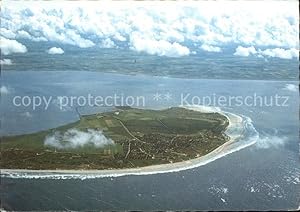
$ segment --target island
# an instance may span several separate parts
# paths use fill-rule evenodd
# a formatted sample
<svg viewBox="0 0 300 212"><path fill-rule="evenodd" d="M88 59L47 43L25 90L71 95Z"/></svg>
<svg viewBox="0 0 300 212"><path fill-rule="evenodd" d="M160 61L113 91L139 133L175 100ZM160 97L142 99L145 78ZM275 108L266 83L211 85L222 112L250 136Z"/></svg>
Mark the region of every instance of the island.
<svg viewBox="0 0 300 212"><path fill-rule="evenodd" d="M121 169L135 168L161 164L167 164L180 162L201 157L211 152L231 139L225 133L229 123L228 118L222 114L216 112L204 113L180 107L173 107L161 110L141 109L123 106L117 107L112 111L88 115L81 115L79 120L73 123L47 130L35 133L22 135L1 137L1 169L53 170L98 170Z"/></svg>

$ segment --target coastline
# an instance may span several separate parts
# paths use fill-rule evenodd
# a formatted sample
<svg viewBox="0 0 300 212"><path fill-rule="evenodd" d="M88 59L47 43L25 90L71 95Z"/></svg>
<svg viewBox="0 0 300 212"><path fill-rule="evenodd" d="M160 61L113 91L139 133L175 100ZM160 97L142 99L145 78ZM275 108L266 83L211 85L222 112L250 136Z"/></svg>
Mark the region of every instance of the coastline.
<svg viewBox="0 0 300 212"><path fill-rule="evenodd" d="M258 135L249 118L240 116L232 113L222 111L218 108L199 106L189 106L185 109L188 109L206 113L217 112L227 117L229 122L229 124L226 133L230 138L227 142L207 154L203 156L185 161L173 163L147 166L138 168L117 169L97 170L38 170L16 169L1 169L1 177L16 178L23 178L38 179L42 178L55 179L88 179L106 177L116 177L130 175L145 175L165 173L176 172L190 169L205 165L213 161L229 154L247 147L255 143L258 138ZM245 133L248 127L253 128L255 133L247 139ZM243 142L241 138L246 138Z"/></svg>

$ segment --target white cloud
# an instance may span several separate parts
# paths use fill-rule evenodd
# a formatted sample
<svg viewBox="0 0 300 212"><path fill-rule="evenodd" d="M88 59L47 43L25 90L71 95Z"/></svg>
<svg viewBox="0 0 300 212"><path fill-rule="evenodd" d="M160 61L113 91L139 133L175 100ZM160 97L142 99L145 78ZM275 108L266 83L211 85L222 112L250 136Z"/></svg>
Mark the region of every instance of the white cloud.
<svg viewBox="0 0 300 212"><path fill-rule="evenodd" d="M256 54L257 52L255 48L256 47L250 46L252 47L246 47L238 46L235 51L234 55L236 56L240 56L247 57L252 54Z"/></svg>
<svg viewBox="0 0 300 212"><path fill-rule="evenodd" d="M115 39L119 41L122 41L123 42L127 40L126 37L122 36L121 34L117 32L114 36L114 40Z"/></svg>
<svg viewBox="0 0 300 212"><path fill-rule="evenodd" d="M31 40L37 42L43 41L47 41L49 40L43 37L32 37Z"/></svg>
<svg viewBox="0 0 300 212"><path fill-rule="evenodd" d="M16 34L10 30L9 30L5 28L0 28L0 32L1 36L6 37L4 38L14 39L16 36Z"/></svg>
<svg viewBox="0 0 300 212"><path fill-rule="evenodd" d="M90 129L87 130L87 132L76 130L78 129L71 129L63 133L57 132L56 131L54 135L47 136L44 141L44 145L54 147L60 149L70 149L78 148L82 147L86 145L92 145L93 147L100 148L109 145L113 145L114 141L110 139L105 137L102 132L103 131L97 131Z"/></svg>
<svg viewBox="0 0 300 212"><path fill-rule="evenodd" d="M0 37L0 45L2 54L7 55L14 53L26 53L27 51L27 47L15 40L12 40L4 38L5 37Z"/></svg>
<svg viewBox="0 0 300 212"><path fill-rule="evenodd" d="M64 50L60 48L54 47L51 48L47 51L49 55L50 54L63 54L64 52Z"/></svg>
<svg viewBox="0 0 300 212"><path fill-rule="evenodd" d="M299 56L299 50L295 49L296 48L289 49L285 50L287 49L277 48L273 48L275 49L267 49L263 51L260 51L260 54L265 56L281 58L282 59L287 59L298 58Z"/></svg>
<svg viewBox="0 0 300 212"><path fill-rule="evenodd" d="M35 41L50 41L77 46L81 48L87 48L95 46L105 48L118 48L118 41L124 42L134 50L164 56L181 56L190 54L187 47L191 43L199 46L204 43L203 50L218 52L220 47L236 45L243 47L252 45L254 49L264 48L295 49L299 48L299 18L297 1L273 1L259 2L255 1L243 2L238 1L230 2L208 2L204 1L198 2L180 2L173 4L166 2L88 2L64 3L46 2L24 3L20 1L12 3L7 1L2 5L1 18L1 35L8 39L26 38ZM277 57L292 58L286 53L265 52L265 54L273 55ZM239 55L246 56L252 54L252 51L240 49ZM156 46L158 50L153 49L150 44ZM140 40L147 42L141 45ZM135 37L141 35L139 39Z"/></svg>
<svg viewBox="0 0 300 212"><path fill-rule="evenodd" d="M77 33L75 31L68 29L66 32L66 34L62 36L61 35L59 35L59 39L61 39L60 37L62 37L62 39L61 41L64 43L80 46L78 47L83 48L87 48L95 46L95 43L90 40L83 38ZM52 37L49 37L49 40L52 40Z"/></svg>
<svg viewBox="0 0 300 212"><path fill-rule="evenodd" d="M13 64L11 60L9 59L3 59L1 60L0 61L0 65L12 65Z"/></svg>
<svg viewBox="0 0 300 212"><path fill-rule="evenodd" d="M61 111L65 112L68 111L72 111L73 109L72 107L67 105L63 104L62 100L58 97L54 99L53 99L52 103L55 108L60 110Z"/></svg>
<svg viewBox="0 0 300 212"><path fill-rule="evenodd" d="M261 49L256 50L255 47L251 46L252 47L246 47L238 46L235 51L234 55L238 56L242 56L247 57L251 55L255 55L260 58L264 58L264 56L270 57L274 57L284 59L289 59L298 58L299 56L299 50L295 49L296 48L286 49L278 48L261 50Z"/></svg>
<svg viewBox="0 0 300 212"><path fill-rule="evenodd" d="M287 143L288 139L287 137L271 136L265 136L261 138L260 138L256 144L256 147L259 148L263 149L272 148L279 148L283 146Z"/></svg>
<svg viewBox="0 0 300 212"><path fill-rule="evenodd" d="M209 45L203 44L200 48L205 51L212 52L221 52L222 51L220 47Z"/></svg>
<svg viewBox="0 0 300 212"><path fill-rule="evenodd" d="M32 39L32 36L27 32L23 30L21 30L17 32L17 36L21 38L30 39Z"/></svg>
<svg viewBox="0 0 300 212"><path fill-rule="evenodd" d="M291 84L286 84L285 88L283 89L286 90L294 92L297 92L299 89L297 85Z"/></svg>
<svg viewBox="0 0 300 212"><path fill-rule="evenodd" d="M25 117L30 118L33 116L30 112L27 111L27 112L22 113L21 115Z"/></svg>
<svg viewBox="0 0 300 212"><path fill-rule="evenodd" d="M1 86L0 89L0 94L2 95L5 94L3 95L8 94L9 94L9 89L5 86Z"/></svg>
<svg viewBox="0 0 300 212"><path fill-rule="evenodd" d="M100 45L102 48L111 48L115 47L115 43L109 38L108 38L104 40L103 40Z"/></svg>
<svg viewBox="0 0 300 212"><path fill-rule="evenodd" d="M157 40L149 38L144 37L139 34L133 34L131 38L131 49L135 50L139 52L145 52L149 54L154 55L172 57L176 57L185 56L190 54L190 50L186 47L176 42L172 43L169 42L164 40Z"/></svg>

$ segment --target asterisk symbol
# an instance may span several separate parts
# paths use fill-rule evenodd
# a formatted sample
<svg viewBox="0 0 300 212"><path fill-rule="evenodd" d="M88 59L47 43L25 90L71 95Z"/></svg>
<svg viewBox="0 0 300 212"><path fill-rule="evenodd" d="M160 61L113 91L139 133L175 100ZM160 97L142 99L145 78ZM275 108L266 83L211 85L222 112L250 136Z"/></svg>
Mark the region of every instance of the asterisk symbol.
<svg viewBox="0 0 300 212"><path fill-rule="evenodd" d="M157 93L153 95L153 100L158 101L162 99L162 98L161 94Z"/></svg>
<svg viewBox="0 0 300 212"><path fill-rule="evenodd" d="M164 99L168 101L172 99L172 94L170 94L169 92L164 95Z"/></svg>

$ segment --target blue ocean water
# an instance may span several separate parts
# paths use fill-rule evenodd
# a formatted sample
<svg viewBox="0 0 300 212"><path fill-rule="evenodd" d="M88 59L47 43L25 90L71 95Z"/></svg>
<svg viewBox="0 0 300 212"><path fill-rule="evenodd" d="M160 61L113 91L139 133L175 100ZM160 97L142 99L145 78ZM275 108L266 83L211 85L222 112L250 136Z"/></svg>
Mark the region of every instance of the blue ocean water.
<svg viewBox="0 0 300 212"><path fill-rule="evenodd" d="M253 209L257 210L272 209L294 209L299 206L300 190L299 135L299 110L298 91L286 88L289 83L295 86L297 82L253 80L228 80L186 79L148 76L139 74L135 76L97 72L47 71L36 72L32 71L7 71L2 73L2 85L8 89L7 93L1 96L1 108L0 113L2 121L0 135L8 135L28 133L51 128L77 120L78 116L73 107L65 107L62 111L56 103L52 102L46 111L42 106L33 111L30 107L15 107L12 102L14 96L19 95L38 96L85 96L89 94L106 96L116 94L127 96L144 96L146 100L145 107L156 109L179 105L181 95L190 94L190 96L253 96L253 94L270 97L275 95L288 96L287 107L271 106L237 106L233 105L221 107L225 111L243 115L251 118L260 137L255 145L233 153L203 166L189 170L171 173L142 176L127 176L112 178L102 178L82 180L78 179L59 180L51 179L21 179L1 178L1 197L3 206L16 210L112 210L165 210L170 209L185 210L240 210ZM96 107L80 107L80 113L93 113L104 109ZM163 98L158 101L153 97L157 93L163 96L169 93L172 97L168 99Z"/></svg>

